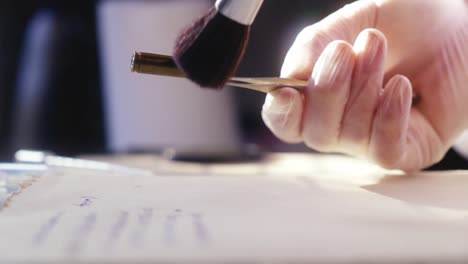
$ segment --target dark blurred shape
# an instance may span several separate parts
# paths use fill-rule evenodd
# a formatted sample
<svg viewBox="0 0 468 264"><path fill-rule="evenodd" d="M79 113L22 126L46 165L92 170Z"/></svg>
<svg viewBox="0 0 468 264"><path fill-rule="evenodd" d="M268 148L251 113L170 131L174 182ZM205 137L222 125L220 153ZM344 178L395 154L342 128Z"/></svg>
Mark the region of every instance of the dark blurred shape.
<svg viewBox="0 0 468 264"><path fill-rule="evenodd" d="M166 158L170 160L185 162L210 163L238 163L258 161L263 157L262 151L254 144L249 144L247 145L243 145L236 147L216 146L200 148L201 147L188 147L168 148L163 151L162 155Z"/></svg>
<svg viewBox="0 0 468 264"><path fill-rule="evenodd" d="M65 155L71 155L87 152L104 152L104 129L101 105L101 95L99 67L96 42L95 1L1 1L0 6L0 159L10 158L15 149L22 148L46 149Z"/></svg>
<svg viewBox="0 0 468 264"><path fill-rule="evenodd" d="M468 163L467 159L462 156L454 150L450 149L443 159L441 161L427 169L432 171L435 170L468 170Z"/></svg>

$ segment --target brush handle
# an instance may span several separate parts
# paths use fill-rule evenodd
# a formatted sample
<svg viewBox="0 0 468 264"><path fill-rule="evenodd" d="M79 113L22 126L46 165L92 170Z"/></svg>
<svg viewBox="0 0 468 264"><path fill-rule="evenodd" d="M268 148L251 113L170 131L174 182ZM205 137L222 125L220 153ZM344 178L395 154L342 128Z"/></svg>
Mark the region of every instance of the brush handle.
<svg viewBox="0 0 468 264"><path fill-rule="evenodd" d="M174 77L179 77L184 78L185 76L178 68L171 56L157 54L138 52L134 52L131 63L131 71L140 73L165 76ZM268 93L276 89L283 87L290 87L295 89L301 91L308 85L307 81L293 79L269 77L261 78L250 78L234 77L227 82L227 86L245 88L266 93Z"/></svg>
<svg viewBox="0 0 468 264"><path fill-rule="evenodd" d="M215 6L218 12L231 19L243 25L250 26L253 22L259 11L263 3L263 0L216 0Z"/></svg>

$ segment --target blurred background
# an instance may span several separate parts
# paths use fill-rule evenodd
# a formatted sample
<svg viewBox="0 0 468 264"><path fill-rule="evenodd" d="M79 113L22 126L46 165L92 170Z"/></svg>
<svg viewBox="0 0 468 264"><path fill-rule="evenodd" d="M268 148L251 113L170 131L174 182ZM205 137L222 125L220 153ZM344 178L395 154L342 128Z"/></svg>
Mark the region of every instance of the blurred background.
<svg viewBox="0 0 468 264"><path fill-rule="evenodd" d="M221 92L205 91L184 80L134 74L129 71L131 54L134 50L170 54L174 40L178 33L194 19L203 14L214 2L210 0L142 0L62 1L5 1L0 2L0 159L9 161L16 149L25 148L49 150L62 155L75 155L87 153L116 153L138 151L157 151L166 146L198 146L221 145L236 146L248 143L256 144L266 151L310 151L301 144L291 145L282 143L275 138L263 124L260 114L265 94L239 89L225 89ZM314 23L352 0L292 0L266 0L254 24L249 47L237 75L242 76L278 76L284 56L298 33L305 27ZM468 168L466 162L451 150L444 161L433 167L438 169L453 168Z"/></svg>

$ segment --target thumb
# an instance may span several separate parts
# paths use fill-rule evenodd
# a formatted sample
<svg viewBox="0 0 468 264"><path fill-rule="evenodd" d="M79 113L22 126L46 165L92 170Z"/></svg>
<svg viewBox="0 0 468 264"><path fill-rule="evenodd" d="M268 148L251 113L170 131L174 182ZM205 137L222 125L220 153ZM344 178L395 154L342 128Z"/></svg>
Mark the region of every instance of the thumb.
<svg viewBox="0 0 468 264"><path fill-rule="evenodd" d="M306 80L310 77L313 67L326 46L333 41L337 40L341 40L352 44L362 30L369 28L374 28L376 23L378 7L374 0L361 0L347 5L319 22L302 30L291 47L285 59L281 72L282 77L294 78Z"/></svg>

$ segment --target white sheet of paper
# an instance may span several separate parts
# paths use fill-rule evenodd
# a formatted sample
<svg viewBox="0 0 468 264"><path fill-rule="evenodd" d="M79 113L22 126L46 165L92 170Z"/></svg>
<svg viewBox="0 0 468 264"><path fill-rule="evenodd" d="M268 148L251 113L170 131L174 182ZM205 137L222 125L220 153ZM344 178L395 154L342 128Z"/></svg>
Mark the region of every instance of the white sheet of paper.
<svg viewBox="0 0 468 264"><path fill-rule="evenodd" d="M67 263L77 262L132 263L225 263L393 263L412 262L433 263L468 262L468 172L432 173L410 176L391 175L385 176L384 172L356 161L343 158L331 161L324 158L298 159L294 161L308 161L298 170L294 164L258 165L258 175L230 175L220 174L156 176L130 176L97 174L89 171L57 172L44 175L10 202L0 213L0 263L14 262Z"/></svg>

